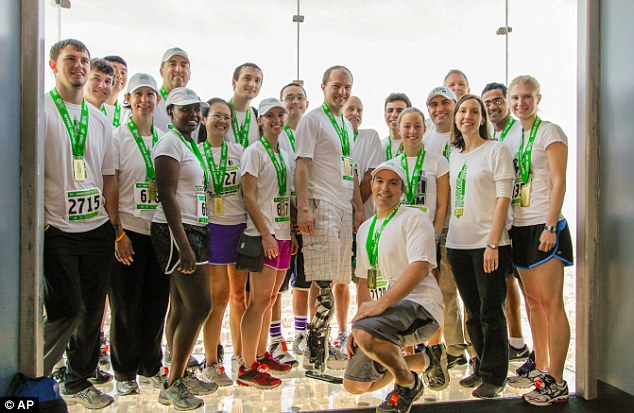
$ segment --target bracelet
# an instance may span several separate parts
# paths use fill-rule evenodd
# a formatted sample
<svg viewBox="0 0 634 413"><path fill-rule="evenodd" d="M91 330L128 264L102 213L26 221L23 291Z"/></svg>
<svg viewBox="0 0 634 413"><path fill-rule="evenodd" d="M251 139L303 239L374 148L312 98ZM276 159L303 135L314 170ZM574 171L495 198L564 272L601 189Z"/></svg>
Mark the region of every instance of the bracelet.
<svg viewBox="0 0 634 413"><path fill-rule="evenodd" d="M487 243L486 246L487 247L493 250L495 250L499 247L495 244L491 244Z"/></svg>
<svg viewBox="0 0 634 413"><path fill-rule="evenodd" d="M551 233L556 233L557 229L557 228L558 227L554 226L545 225L544 230Z"/></svg>
<svg viewBox="0 0 634 413"><path fill-rule="evenodd" d="M440 241L441 236L439 235L435 235L435 241L438 242Z"/></svg>
<svg viewBox="0 0 634 413"><path fill-rule="evenodd" d="M122 234L116 238L115 242L120 242L126 235L125 231L122 231Z"/></svg>

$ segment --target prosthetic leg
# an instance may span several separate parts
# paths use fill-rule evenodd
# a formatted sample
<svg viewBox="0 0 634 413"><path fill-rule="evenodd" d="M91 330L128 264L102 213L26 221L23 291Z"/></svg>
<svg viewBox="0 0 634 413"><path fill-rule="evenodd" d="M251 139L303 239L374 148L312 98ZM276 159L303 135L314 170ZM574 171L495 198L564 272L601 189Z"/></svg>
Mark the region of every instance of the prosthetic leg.
<svg viewBox="0 0 634 413"><path fill-rule="evenodd" d="M332 383L341 384L343 380L339 377L324 374L328 352L328 340L330 329L330 323L334 315L334 296L332 292L331 282L327 281L317 281L316 283L320 290L316 300L317 308L316 314L307 326L307 346L310 359L310 363L314 365L314 370L307 370L304 376Z"/></svg>

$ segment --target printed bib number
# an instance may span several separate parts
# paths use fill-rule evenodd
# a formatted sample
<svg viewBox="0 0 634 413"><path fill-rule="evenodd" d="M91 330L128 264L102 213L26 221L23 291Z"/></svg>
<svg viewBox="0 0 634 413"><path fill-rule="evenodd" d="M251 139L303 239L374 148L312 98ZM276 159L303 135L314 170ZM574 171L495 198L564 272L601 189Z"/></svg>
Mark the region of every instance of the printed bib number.
<svg viewBox="0 0 634 413"><path fill-rule="evenodd" d="M522 207L529 207L531 199L531 187L532 175L527 182L523 183L521 178L516 178L514 184L513 190L512 205L519 205Z"/></svg>
<svg viewBox="0 0 634 413"><path fill-rule="evenodd" d="M196 186L197 211L198 222L203 223L208 223L207 210L207 196L205 190L203 186Z"/></svg>
<svg viewBox="0 0 634 413"><path fill-rule="evenodd" d="M289 197L275 197L272 204L272 215L274 219L274 222L285 222L290 221L290 213L289 215L290 209L290 201Z"/></svg>
<svg viewBox="0 0 634 413"><path fill-rule="evenodd" d="M69 222L86 220L90 220L98 215L101 205L101 192L96 188L91 188L91 189L76 191L67 191L65 199L66 215L66 220Z"/></svg>
<svg viewBox="0 0 634 413"><path fill-rule="evenodd" d="M224 180L223 185L223 194L236 191L241 187L237 181L239 176L239 170L238 166L232 165L228 165L226 168Z"/></svg>
<svg viewBox="0 0 634 413"><path fill-rule="evenodd" d="M152 211L157 209L159 201L155 185L151 185L147 182L135 182L134 193L135 216L140 216L142 211Z"/></svg>
<svg viewBox="0 0 634 413"><path fill-rule="evenodd" d="M371 300L375 301L381 298L387 291L389 286L389 282L383 278L380 270L370 269L368 272L368 286L371 296Z"/></svg>
<svg viewBox="0 0 634 413"><path fill-rule="evenodd" d="M346 156L341 156L341 164L342 186L345 188L354 188L354 180L355 162L352 157Z"/></svg>

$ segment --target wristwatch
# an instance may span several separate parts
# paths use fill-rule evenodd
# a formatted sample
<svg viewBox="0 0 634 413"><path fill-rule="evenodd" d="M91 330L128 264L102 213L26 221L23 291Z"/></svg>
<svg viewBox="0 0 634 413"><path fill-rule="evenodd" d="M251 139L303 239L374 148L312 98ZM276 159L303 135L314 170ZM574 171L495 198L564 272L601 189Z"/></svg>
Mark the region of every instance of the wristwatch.
<svg viewBox="0 0 634 413"><path fill-rule="evenodd" d="M493 250L495 250L499 247L498 246L497 244L491 244L487 243L486 246L487 247Z"/></svg>
<svg viewBox="0 0 634 413"><path fill-rule="evenodd" d="M557 228L558 227L554 226L545 225L544 230L551 233L556 233L557 229Z"/></svg>

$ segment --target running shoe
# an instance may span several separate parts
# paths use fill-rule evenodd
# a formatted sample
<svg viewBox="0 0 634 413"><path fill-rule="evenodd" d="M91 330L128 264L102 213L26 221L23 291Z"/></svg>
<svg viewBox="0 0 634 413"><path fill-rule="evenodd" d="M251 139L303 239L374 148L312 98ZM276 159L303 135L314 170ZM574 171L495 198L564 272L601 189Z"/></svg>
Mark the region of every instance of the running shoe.
<svg viewBox="0 0 634 413"><path fill-rule="evenodd" d="M306 338L306 333L302 332L295 335L293 343L293 352L295 356L303 356L304 352L305 351L307 347Z"/></svg>
<svg viewBox="0 0 634 413"><path fill-rule="evenodd" d="M407 388L395 383L394 388L389 394L388 392L386 399L377 407L376 412L385 413L409 413L414 402L418 400L422 395L424 391L424 385L416 373L412 372L415 378L414 388Z"/></svg>
<svg viewBox="0 0 634 413"><path fill-rule="evenodd" d="M232 379L227 375L224 367L221 363L217 363L209 366L204 367L202 370L203 379L210 382L216 383L220 387L224 387L232 385L233 383Z"/></svg>
<svg viewBox="0 0 634 413"><path fill-rule="evenodd" d="M528 372L527 374L523 375L511 376L507 378L507 382L511 387L516 388L528 388L534 385L538 381L542 380L546 373L538 369L533 365L533 369Z"/></svg>
<svg viewBox="0 0 634 413"><path fill-rule="evenodd" d="M120 396L135 395L140 394L139 386L135 379L128 381L117 381L116 386L117 394Z"/></svg>
<svg viewBox="0 0 634 413"><path fill-rule="evenodd" d="M80 404L89 409L101 409L113 403L114 399L107 394L103 393L92 385L78 392L70 394L62 390L62 394L64 399L68 405Z"/></svg>
<svg viewBox="0 0 634 413"><path fill-rule="evenodd" d="M57 381L59 383L63 383L65 378L66 373L66 369L65 365L60 367L56 367L51 374L50 377Z"/></svg>
<svg viewBox="0 0 634 413"><path fill-rule="evenodd" d="M496 398L500 396L501 391L504 389L504 385L500 386L497 386L491 383L483 382L477 388L473 390L472 395L474 397L484 399Z"/></svg>
<svg viewBox="0 0 634 413"><path fill-rule="evenodd" d="M93 375L87 380L90 382L94 385L104 385L112 381L113 377L112 374L106 372L97 367Z"/></svg>
<svg viewBox="0 0 634 413"><path fill-rule="evenodd" d="M479 376L474 373L460 380L459 383L462 387L469 388L474 388L482 384L482 380Z"/></svg>
<svg viewBox="0 0 634 413"><path fill-rule="evenodd" d="M172 405L177 410L192 410L204 405L203 400L192 395L188 387L183 383L181 379L177 379L170 387L165 383L160 391L158 399L159 403L166 405Z"/></svg>
<svg viewBox="0 0 634 413"><path fill-rule="evenodd" d="M436 345L426 347L425 352L428 356L430 360L430 365L423 371L423 381L431 390L440 391L448 387L450 380L448 368L446 349L445 344L441 343Z"/></svg>
<svg viewBox="0 0 634 413"><path fill-rule="evenodd" d="M270 352L266 352L264 356L258 357L258 361L261 365L261 367L266 369L276 376L280 376L288 374L292 369L292 365L284 363L274 358Z"/></svg>
<svg viewBox="0 0 634 413"><path fill-rule="evenodd" d="M181 381L185 384L192 394L197 395L206 395L214 393L218 389L218 385L216 383L204 381L197 377L195 373L191 371L186 370L184 375Z"/></svg>
<svg viewBox="0 0 634 413"><path fill-rule="evenodd" d="M273 377L268 373L266 372L266 368L256 361L251 367L251 369L247 370L242 366L240 366L238 372L239 372L237 381L238 385L254 387L260 389L273 389L278 387L282 384L280 378Z"/></svg>
<svg viewBox="0 0 634 413"><path fill-rule="evenodd" d="M465 365L470 361L464 353L460 354L462 355L456 356L447 353L448 369L461 365Z"/></svg>
<svg viewBox="0 0 634 413"><path fill-rule="evenodd" d="M512 362L517 362L524 361L529 357L530 353L530 351L526 344L521 348L516 348L509 344L509 361Z"/></svg>
<svg viewBox="0 0 634 413"><path fill-rule="evenodd" d="M288 352L287 344L285 340L273 340L269 346L269 351L275 359L283 363L291 365L291 367L295 367L299 364L297 360Z"/></svg>
<svg viewBox="0 0 634 413"><path fill-rule="evenodd" d="M519 367L515 370L518 375L525 375L534 368L535 362L535 354L533 350L529 355L525 362Z"/></svg>
<svg viewBox="0 0 634 413"><path fill-rule="evenodd" d="M163 389L163 383L166 383L168 381L169 369L166 367L161 367L158 373L153 376L147 377L148 376L139 375L139 383L144 384L151 385L155 389Z"/></svg>
<svg viewBox="0 0 634 413"><path fill-rule="evenodd" d="M568 401L569 392L566 380L560 385L558 385L553 377L547 374L546 374L541 381L536 382L536 388L532 391L523 395L524 400L529 403L536 406L547 406L556 403L563 403Z"/></svg>

